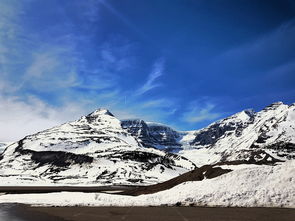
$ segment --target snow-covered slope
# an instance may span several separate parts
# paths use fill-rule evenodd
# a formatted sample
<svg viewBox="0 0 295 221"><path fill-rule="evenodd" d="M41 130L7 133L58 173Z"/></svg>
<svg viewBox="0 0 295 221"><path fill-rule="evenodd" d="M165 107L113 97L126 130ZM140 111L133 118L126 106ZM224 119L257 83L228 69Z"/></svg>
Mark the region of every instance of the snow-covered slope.
<svg viewBox="0 0 295 221"><path fill-rule="evenodd" d="M141 185L157 183L169 179L194 168L195 165L183 157L168 153L155 149L142 147L140 143L126 130L122 128L121 121L114 117L108 110L102 109L98 110L76 121L67 123L26 137L18 142L10 145L0 157L0 181L1 185L40 185L57 184L62 185L66 184L89 185Z"/></svg>
<svg viewBox="0 0 295 221"><path fill-rule="evenodd" d="M69 192L45 194L20 194L4 195L0 196L0 202L9 203L11 202L32 204L42 206L74 206L78 205L93 206L154 206L173 205L216 206L263 207L284 207L295 208L295 181L294 177L295 171L295 161L291 160L276 166L256 165L250 167L236 166L230 166L234 171L212 179L207 179L200 181L187 182L174 187L168 190L152 194L136 196L131 196L113 195L101 193L69 193Z"/></svg>
<svg viewBox="0 0 295 221"><path fill-rule="evenodd" d="M276 158L283 160L295 158L295 104L288 105L278 102L266 107L261 111L256 113L251 110L246 110L224 119L212 124L205 128L194 132L190 132L190 140L186 139L186 145L183 145L183 150L179 152L180 155L188 157L198 165L209 164L227 160L247 159L254 153L259 153L260 157L264 157L266 153L267 153Z"/></svg>

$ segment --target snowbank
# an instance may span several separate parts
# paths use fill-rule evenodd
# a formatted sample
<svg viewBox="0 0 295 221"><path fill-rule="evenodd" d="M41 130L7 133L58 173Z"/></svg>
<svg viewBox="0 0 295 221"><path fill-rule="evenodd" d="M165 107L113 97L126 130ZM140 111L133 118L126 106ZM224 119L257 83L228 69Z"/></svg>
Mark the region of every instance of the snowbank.
<svg viewBox="0 0 295 221"><path fill-rule="evenodd" d="M239 168L229 173L216 178L207 180L183 183L171 189L153 194L137 196L136 197L130 196L113 195L101 193L73 193L67 192L43 194L34 194L0 195L0 203L10 203L15 202L19 203L32 204L42 206L72 206L76 205L85 206L149 206L174 205L179 202L183 205L189 205L193 204L197 206L228 206L251 207L284 207L295 208L295 161L289 161L276 166L253 166L246 168Z"/></svg>

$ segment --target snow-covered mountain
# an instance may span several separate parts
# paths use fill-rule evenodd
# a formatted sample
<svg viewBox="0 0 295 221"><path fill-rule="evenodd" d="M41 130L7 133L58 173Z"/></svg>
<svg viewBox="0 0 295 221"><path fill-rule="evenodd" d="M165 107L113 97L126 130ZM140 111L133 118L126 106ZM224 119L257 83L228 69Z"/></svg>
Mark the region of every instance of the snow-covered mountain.
<svg viewBox="0 0 295 221"><path fill-rule="evenodd" d="M133 184L137 185L152 184L167 180L194 168L207 164L214 164L219 162L243 160L273 163L295 158L295 104L289 105L279 102L271 105L258 112L251 110L246 110L216 122L201 130L180 132L162 124L146 122L142 120L118 120L108 110L100 109L76 121L68 123L28 136L16 143L10 145L0 157L0 183L3 179L7 183L34 183L39 182L61 184Z"/></svg>
<svg viewBox="0 0 295 221"><path fill-rule="evenodd" d="M191 132L184 136L180 142L184 143L183 150L179 152L180 155L188 157L198 165L209 164L215 163L220 161L246 159L254 155L258 158L262 158L270 155L278 160L295 159L295 104L289 105L278 102L268 106L259 112L255 112L252 110L246 110L238 113L212 124L205 128L197 131Z"/></svg>
<svg viewBox="0 0 295 221"><path fill-rule="evenodd" d="M47 184L65 184L94 185L98 184L105 185L141 185L157 183L166 180L195 168L194 164L188 160L180 156L161 151L153 148L148 148L142 147L138 140L132 136L128 131L122 128L121 121L114 117L108 110L103 109L99 109L94 112L76 121L71 122L28 136L14 144L10 145L0 157L0 182L2 185Z"/></svg>
<svg viewBox="0 0 295 221"><path fill-rule="evenodd" d="M186 157L194 162L199 166L206 164L210 164L228 160L249 159L250 157L261 158L269 155L282 160L295 158L295 104L289 105L278 102L270 105L258 112L251 110L245 110L226 118L216 122L201 130L178 132L167 126L155 123L147 123L142 120L130 120L122 121L122 126L128 130L143 146L150 147L150 146L170 152L178 152L178 154Z"/></svg>

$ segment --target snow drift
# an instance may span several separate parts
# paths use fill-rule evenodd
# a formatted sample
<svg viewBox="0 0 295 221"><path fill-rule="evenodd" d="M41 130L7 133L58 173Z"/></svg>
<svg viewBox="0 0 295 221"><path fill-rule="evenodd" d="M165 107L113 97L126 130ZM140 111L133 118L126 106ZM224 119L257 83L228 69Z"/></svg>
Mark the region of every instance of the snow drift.
<svg viewBox="0 0 295 221"><path fill-rule="evenodd" d="M258 165L238 166L223 166L234 170L234 171L212 179L197 181L183 183L168 190L152 194L137 196L127 196L98 193L72 193L68 192L45 194L34 194L4 195L0 196L0 202L4 203L24 203L45 206L161 206L165 205L170 206L179 205L210 206L216 206L261 207L284 207L295 208L295 181L294 177L295 171L295 161L288 161L275 166Z"/></svg>

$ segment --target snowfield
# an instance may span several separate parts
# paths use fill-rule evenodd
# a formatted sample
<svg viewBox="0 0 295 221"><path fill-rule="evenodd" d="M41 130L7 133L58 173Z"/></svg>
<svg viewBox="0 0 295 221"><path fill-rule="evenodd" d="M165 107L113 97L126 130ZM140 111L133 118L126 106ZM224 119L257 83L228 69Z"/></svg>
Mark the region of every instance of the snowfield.
<svg viewBox="0 0 295 221"><path fill-rule="evenodd" d="M73 193L67 192L44 194L24 194L0 195L0 203L19 203L32 204L36 206L154 206L167 205L169 206L176 205L213 206L222 206L226 207L230 206L245 207L280 207L295 208L295 161L291 160L274 166L259 165L240 166L229 166L233 171L213 179L183 183L168 190L148 195L134 196L127 196L98 193Z"/></svg>

